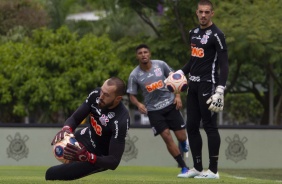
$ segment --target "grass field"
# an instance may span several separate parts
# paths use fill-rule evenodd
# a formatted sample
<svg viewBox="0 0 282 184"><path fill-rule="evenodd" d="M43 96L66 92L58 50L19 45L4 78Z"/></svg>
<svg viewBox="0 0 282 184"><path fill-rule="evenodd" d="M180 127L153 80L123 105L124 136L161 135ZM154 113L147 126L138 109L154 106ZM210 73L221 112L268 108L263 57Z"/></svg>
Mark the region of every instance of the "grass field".
<svg viewBox="0 0 282 184"><path fill-rule="evenodd" d="M265 184L282 183L282 169L264 170L220 170L220 180L208 180L199 179L177 178L176 176L180 170L178 168L168 167L158 167L124 166L120 166L117 170L113 171L108 171L91 175L77 180L71 181L45 181L45 178L44 178L47 167L33 166L0 166L0 184L40 184L45 183L60 184L64 183L77 184L107 184L111 183L122 184L154 184L158 183L163 184L170 184L174 183L183 184L191 183L196 184L210 183L237 184L251 183L256 184Z"/></svg>

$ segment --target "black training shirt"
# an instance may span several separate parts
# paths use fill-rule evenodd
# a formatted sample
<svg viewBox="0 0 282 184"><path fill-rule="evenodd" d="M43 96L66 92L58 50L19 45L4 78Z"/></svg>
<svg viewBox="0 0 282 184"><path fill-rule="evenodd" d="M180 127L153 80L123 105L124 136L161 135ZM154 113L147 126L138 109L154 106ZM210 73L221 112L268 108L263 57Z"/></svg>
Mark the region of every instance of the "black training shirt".
<svg viewBox="0 0 282 184"><path fill-rule="evenodd" d="M190 61L183 66L182 70L185 74L189 74L189 80L195 82L211 82L220 85L225 86L227 81L228 73L228 59L227 48L224 34L220 31L214 23L209 27L204 29L200 29L200 27L195 28L189 31L189 38L191 49L191 54ZM220 69L220 73L218 73L218 69Z"/></svg>

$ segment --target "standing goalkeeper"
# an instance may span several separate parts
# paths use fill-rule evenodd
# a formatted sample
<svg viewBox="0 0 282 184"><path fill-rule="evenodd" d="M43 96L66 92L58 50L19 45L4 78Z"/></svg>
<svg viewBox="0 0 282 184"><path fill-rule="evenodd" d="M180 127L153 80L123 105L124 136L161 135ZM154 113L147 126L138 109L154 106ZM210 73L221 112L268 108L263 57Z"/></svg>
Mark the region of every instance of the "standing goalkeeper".
<svg viewBox="0 0 282 184"><path fill-rule="evenodd" d="M212 3L208 0L200 0L196 12L200 25L194 29L190 30L189 37L191 49L191 56L190 61L181 69L176 72L179 73L189 74L189 88L187 96L187 131L194 164L194 168L182 175L182 177L193 178L212 178L217 179L219 178L218 169L218 160L220 145L220 137L217 126L217 112L222 111L224 103L224 91L228 75L228 59L227 48L224 35L211 20L211 19L214 14ZM201 121L208 138L209 162L209 167L207 171L203 171L202 158L202 139L199 129ZM220 74L218 74L218 66L220 70Z"/></svg>
<svg viewBox="0 0 282 184"><path fill-rule="evenodd" d="M64 150L64 158L72 161L71 163L54 166L48 169L45 176L46 180L72 180L82 178L82 177L109 169L114 170L118 167L125 147L125 139L129 126L130 120L128 111L121 101L126 89L125 83L120 78L112 77L104 82L103 86L101 88L97 88L89 94L85 102L73 113L71 117L67 119L61 131L57 133L52 142L52 145L64 138L65 133L73 133L77 126L90 114L90 123L88 127L78 131L74 134L76 139L80 143L81 149L68 143Z"/></svg>

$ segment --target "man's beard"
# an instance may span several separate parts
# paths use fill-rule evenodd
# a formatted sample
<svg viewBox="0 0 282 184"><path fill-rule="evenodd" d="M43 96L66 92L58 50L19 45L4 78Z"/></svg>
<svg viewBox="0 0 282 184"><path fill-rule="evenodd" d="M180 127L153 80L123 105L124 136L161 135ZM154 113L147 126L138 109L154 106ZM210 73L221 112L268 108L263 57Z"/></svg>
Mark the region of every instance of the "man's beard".
<svg viewBox="0 0 282 184"><path fill-rule="evenodd" d="M106 104L100 100L98 104L99 108L102 109L107 109L112 106L113 106L114 102L112 102L108 104Z"/></svg>

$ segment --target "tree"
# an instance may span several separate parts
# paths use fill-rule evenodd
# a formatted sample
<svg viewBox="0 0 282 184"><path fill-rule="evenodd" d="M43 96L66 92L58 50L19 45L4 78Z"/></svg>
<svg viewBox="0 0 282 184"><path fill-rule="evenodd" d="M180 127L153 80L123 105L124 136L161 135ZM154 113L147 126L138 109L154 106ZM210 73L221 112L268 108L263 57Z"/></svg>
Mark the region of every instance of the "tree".
<svg viewBox="0 0 282 184"><path fill-rule="evenodd" d="M261 118L260 124L268 124L269 110L269 78L273 79L275 83L274 88L274 105L281 108L282 89L281 80L282 66L281 61L282 55L281 36L282 30L277 26L281 20L281 15L280 10L282 7L282 2L277 0L261 1L255 1L235 0L231 2L227 1L221 1L217 3L218 7L217 15L215 21L219 23L226 35L229 48L230 73L229 78L229 82L227 92L233 94L248 93L252 93L258 102L260 103L264 110L263 114ZM281 109L276 108L276 114L282 114ZM276 119L276 124L280 124L281 120Z"/></svg>
<svg viewBox="0 0 282 184"><path fill-rule="evenodd" d="M280 10L282 2L276 0L268 1L255 1L233 0L232 2L228 1L214 1L216 15L213 20L223 31L226 35L229 52L230 72L226 94L231 93L230 99L236 100L236 98L231 98L232 94L238 94L237 101L227 101L225 109L230 109L230 114L236 115L235 108L230 107L231 103L235 106L240 107L237 103L247 98L239 94L245 94L245 96L260 103L248 103L254 104L253 109L240 118L245 121L250 117L260 117L259 124L268 124L269 114L269 93L270 89L269 82L270 77L274 80L274 85L275 124L281 123L282 106L281 79L280 81L282 71L281 62L281 39L280 35L282 30L277 26L281 20L281 15ZM119 45L123 45L123 50L119 55L129 55L129 51L126 51L125 47L133 51L132 44L125 44L129 42L143 42L144 39L152 48L154 57L162 58L175 68L179 68L186 63L189 57L190 47L187 43L187 38L188 30L196 25L195 12L196 6L196 2L172 1L166 1L164 5L167 9L162 16L158 26L152 26L153 30L157 29L156 33L157 37L149 37L143 36L136 38L128 38L122 39ZM152 6L144 3L151 3L143 1L134 7L128 2L126 6L136 11L139 16L147 13L144 9ZM143 15L147 19L149 16ZM234 116L227 115L229 118ZM249 13L251 12L259 12L257 13ZM144 21L148 23L152 21Z"/></svg>
<svg viewBox="0 0 282 184"><path fill-rule="evenodd" d="M44 9L43 4L42 6L39 2L28 0L12 0L14 1L6 0L1 0L0 3L0 35L6 35L11 31L18 28L19 26L24 28L27 32L27 33L31 33L31 30L42 27L46 26L48 24L49 18L47 13Z"/></svg>
<svg viewBox="0 0 282 184"><path fill-rule="evenodd" d="M41 29L34 32L31 38L27 39L24 43L10 42L0 46L0 52L5 54L0 56L1 63L0 70L1 86L0 95L1 99L0 104L1 111L7 106L11 108L10 111L5 111L6 115L1 117L2 123L7 120L2 117L29 117L29 121L33 121L39 123L51 123L63 122L85 99L90 91L96 87L101 85L103 81L111 76L116 75L123 66L121 62L112 51L114 46L107 36L96 37L92 34L85 35L83 38L79 38L75 33L71 33L66 27L62 27L55 32L47 29Z"/></svg>

